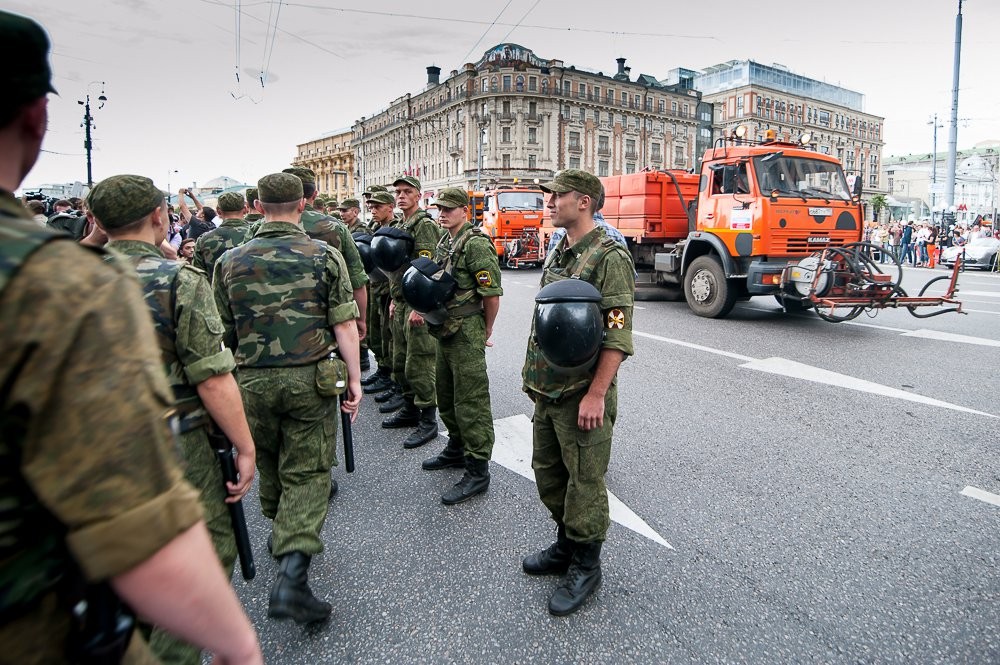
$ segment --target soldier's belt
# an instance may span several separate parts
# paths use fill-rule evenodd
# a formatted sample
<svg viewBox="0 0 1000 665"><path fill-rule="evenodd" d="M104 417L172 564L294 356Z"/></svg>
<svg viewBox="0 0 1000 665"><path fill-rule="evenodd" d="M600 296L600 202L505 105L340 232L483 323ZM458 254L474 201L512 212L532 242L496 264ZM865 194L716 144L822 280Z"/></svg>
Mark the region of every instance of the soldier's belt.
<svg viewBox="0 0 1000 665"><path fill-rule="evenodd" d="M463 304L447 311L448 316L461 317L468 317L483 311L483 305L481 300L476 300L476 301Z"/></svg>

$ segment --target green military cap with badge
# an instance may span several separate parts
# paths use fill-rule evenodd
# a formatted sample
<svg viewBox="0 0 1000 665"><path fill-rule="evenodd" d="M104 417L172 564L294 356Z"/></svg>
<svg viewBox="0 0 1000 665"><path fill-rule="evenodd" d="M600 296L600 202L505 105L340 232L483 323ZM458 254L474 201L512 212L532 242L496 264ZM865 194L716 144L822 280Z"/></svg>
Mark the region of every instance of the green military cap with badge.
<svg viewBox="0 0 1000 665"><path fill-rule="evenodd" d="M241 193L235 192L226 192L218 196L217 206L220 212L241 212L246 205L246 201Z"/></svg>
<svg viewBox="0 0 1000 665"><path fill-rule="evenodd" d="M150 214L159 207L165 204L165 194L156 187L151 179L137 175L124 174L109 177L95 185L88 195L86 201L88 208L104 228L113 230L128 226Z"/></svg>
<svg viewBox="0 0 1000 665"><path fill-rule="evenodd" d="M444 188L431 203L439 208L445 208L452 209L469 205L469 197L465 190L458 188Z"/></svg>
<svg viewBox="0 0 1000 665"><path fill-rule="evenodd" d="M393 181L393 186L395 187L401 183L409 185L418 190L422 189L421 188L421 183L419 179L413 176L404 176L399 177Z"/></svg>
<svg viewBox="0 0 1000 665"><path fill-rule="evenodd" d="M265 175L258 182L258 192L259 200L263 203L284 203L301 200L304 196L302 180L297 175L293 175L287 172Z"/></svg>
<svg viewBox="0 0 1000 665"><path fill-rule="evenodd" d="M538 186L546 193L563 193L574 191L589 196L596 201L600 201L604 194L603 186L598 178L592 174L578 169L566 169L557 173L551 182L543 183Z"/></svg>
<svg viewBox="0 0 1000 665"><path fill-rule="evenodd" d="M369 200L369 203L376 204L385 204L394 205L395 201L394 196L386 191L375 191Z"/></svg>
<svg viewBox="0 0 1000 665"><path fill-rule="evenodd" d="M349 198L342 201L337 207L341 210L345 210L351 208L360 208L360 203L357 199Z"/></svg>
<svg viewBox="0 0 1000 665"><path fill-rule="evenodd" d="M52 74L48 59L50 44L47 34L38 23L26 17L0 10L0 63L0 87L4 92L0 106L0 111L14 111L24 104L41 97L50 92L56 92L51 82Z"/></svg>
<svg viewBox="0 0 1000 665"><path fill-rule="evenodd" d="M293 166L288 168L283 169L281 173L291 174L296 176L304 183L315 183L316 179L314 171L306 167L298 166Z"/></svg>
<svg viewBox="0 0 1000 665"><path fill-rule="evenodd" d="M370 185L362 194L369 197L377 192L387 192L388 190L386 186L380 185Z"/></svg>

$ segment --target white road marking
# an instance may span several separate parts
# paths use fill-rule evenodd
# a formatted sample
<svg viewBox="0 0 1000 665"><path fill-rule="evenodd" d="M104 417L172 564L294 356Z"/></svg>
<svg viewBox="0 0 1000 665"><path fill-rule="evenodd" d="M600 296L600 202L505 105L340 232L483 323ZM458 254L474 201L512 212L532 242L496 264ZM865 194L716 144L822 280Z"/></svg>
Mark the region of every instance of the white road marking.
<svg viewBox="0 0 1000 665"><path fill-rule="evenodd" d="M963 308L963 312L972 313L979 313L996 315L1000 315L1000 311L995 311L979 310Z"/></svg>
<svg viewBox="0 0 1000 665"><path fill-rule="evenodd" d="M535 483L534 471L531 467L533 428L530 419L525 414L517 414L507 418L494 420L495 441L492 460ZM669 549L675 549L609 490L608 495L611 520Z"/></svg>
<svg viewBox="0 0 1000 665"><path fill-rule="evenodd" d="M971 497L990 504L1000 507L1000 496L971 486L966 486L960 493L960 494Z"/></svg>
<svg viewBox="0 0 1000 665"><path fill-rule="evenodd" d="M962 289L958 292L962 295L968 295L1000 298L1000 292L982 291L971 291Z"/></svg>
<svg viewBox="0 0 1000 665"><path fill-rule="evenodd" d="M872 328L896 332L906 333L911 331L908 329L898 328L858 322L850 321L846 322L843 322L843 325Z"/></svg>
<svg viewBox="0 0 1000 665"><path fill-rule="evenodd" d="M953 404L868 381L779 357L774 357L760 360L754 360L740 367L783 376L865 392L952 410L995 418L998 416Z"/></svg>
<svg viewBox="0 0 1000 665"><path fill-rule="evenodd" d="M638 310L644 310L647 308L645 307L640 306L636 305L633 305L633 309Z"/></svg>
<svg viewBox="0 0 1000 665"><path fill-rule="evenodd" d="M945 332L923 329L903 333L903 336L944 341L995 347L1000 347L1000 341Z"/></svg>
<svg viewBox="0 0 1000 665"><path fill-rule="evenodd" d="M680 346L727 357L745 362L755 360L750 357L713 348L680 340L668 338L648 333L633 330L633 335L647 338Z"/></svg>

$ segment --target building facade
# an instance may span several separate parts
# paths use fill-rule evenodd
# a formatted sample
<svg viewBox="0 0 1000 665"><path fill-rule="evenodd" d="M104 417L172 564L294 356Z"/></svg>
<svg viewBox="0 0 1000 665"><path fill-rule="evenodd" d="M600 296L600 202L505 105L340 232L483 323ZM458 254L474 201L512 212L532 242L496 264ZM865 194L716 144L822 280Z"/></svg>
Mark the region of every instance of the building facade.
<svg viewBox="0 0 1000 665"><path fill-rule="evenodd" d="M750 138L762 139L768 129L776 130L779 139L795 141L806 131L812 134L811 144L820 152L837 156L848 175L855 174L863 178L865 199L887 191L882 175L882 151L884 144L884 118L864 112L864 94L794 73L780 64L765 65L749 60L731 60L693 74L693 86L702 93L704 100L713 104L715 137L725 136L740 124L747 125ZM674 70L668 80L685 73L691 74L690 70Z"/></svg>
<svg viewBox="0 0 1000 665"><path fill-rule="evenodd" d="M338 201L355 196L354 176L355 166L355 158L352 142L352 129L344 128L324 135L316 139L297 146L297 155L293 162L294 165L307 167L315 171L317 190L321 193L335 197Z"/></svg>
<svg viewBox="0 0 1000 665"><path fill-rule="evenodd" d="M352 140L356 161L356 192L371 184L388 184L402 172L421 178L425 200L447 185L479 190L492 185L548 179L563 168L582 168L601 177L650 169L694 169L704 148L711 142L711 113L702 105L700 93L681 84L668 86L645 74L633 80L623 58L618 59L617 72L611 75L567 66L560 60L541 59L528 49L515 44L501 44L487 51L477 63L469 63L440 82L440 68L428 67L428 83L423 91L406 94L392 101L388 108L354 123Z"/></svg>

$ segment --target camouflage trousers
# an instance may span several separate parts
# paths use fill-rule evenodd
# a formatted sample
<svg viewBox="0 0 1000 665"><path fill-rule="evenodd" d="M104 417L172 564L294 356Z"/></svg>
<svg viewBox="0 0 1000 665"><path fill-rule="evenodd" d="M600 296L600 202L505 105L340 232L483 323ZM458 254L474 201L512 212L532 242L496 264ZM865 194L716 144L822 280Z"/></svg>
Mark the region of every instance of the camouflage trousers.
<svg viewBox="0 0 1000 665"><path fill-rule="evenodd" d="M384 318L387 318L387 312L382 311L387 308L388 296L381 295L376 292L370 295L367 317L368 332L367 336L368 346L372 351L379 367L389 367L391 355L386 354L386 338L387 333L384 329Z"/></svg>
<svg viewBox="0 0 1000 665"><path fill-rule="evenodd" d="M610 521L605 477L610 459L613 427L617 414L617 388L613 384L606 394L603 426L588 432L581 431L577 426L579 404L587 390L582 390L557 402L548 401L540 397L536 399L533 421L533 451L532 464L540 498L556 522L565 526L567 537L577 542L601 542L605 540Z"/></svg>
<svg viewBox="0 0 1000 665"><path fill-rule="evenodd" d="M436 380L437 400L442 420L451 438L462 442L466 455L479 459L490 460L494 443L494 434L485 351L485 318L480 314L464 318L460 329L452 336L439 340L436 359Z"/></svg>
<svg viewBox="0 0 1000 665"><path fill-rule="evenodd" d="M316 391L315 365L297 367L267 368L239 368L237 375L249 425L255 442L260 501L263 514L272 521L273 555L278 556L295 551L316 555L324 549L320 534L327 512L331 484L330 469L336 462L335 448L338 414L336 398L323 398Z"/></svg>
<svg viewBox="0 0 1000 665"><path fill-rule="evenodd" d="M180 441L186 480L199 490L205 520L217 555L228 578L232 576L237 554L236 546L228 511L224 500L226 496L219 462L209 444L205 428L201 427L180 435ZM153 652L162 663L169 664L199 665L201 661L201 649L189 644L158 628L154 628L150 637L150 645Z"/></svg>
<svg viewBox="0 0 1000 665"><path fill-rule="evenodd" d="M435 386L437 341L429 332L426 325L418 326L410 326L408 320L411 310L403 301L396 301L395 315L392 320L393 348L393 377L402 387L404 397L412 398L418 408L435 407L437 403Z"/></svg>

